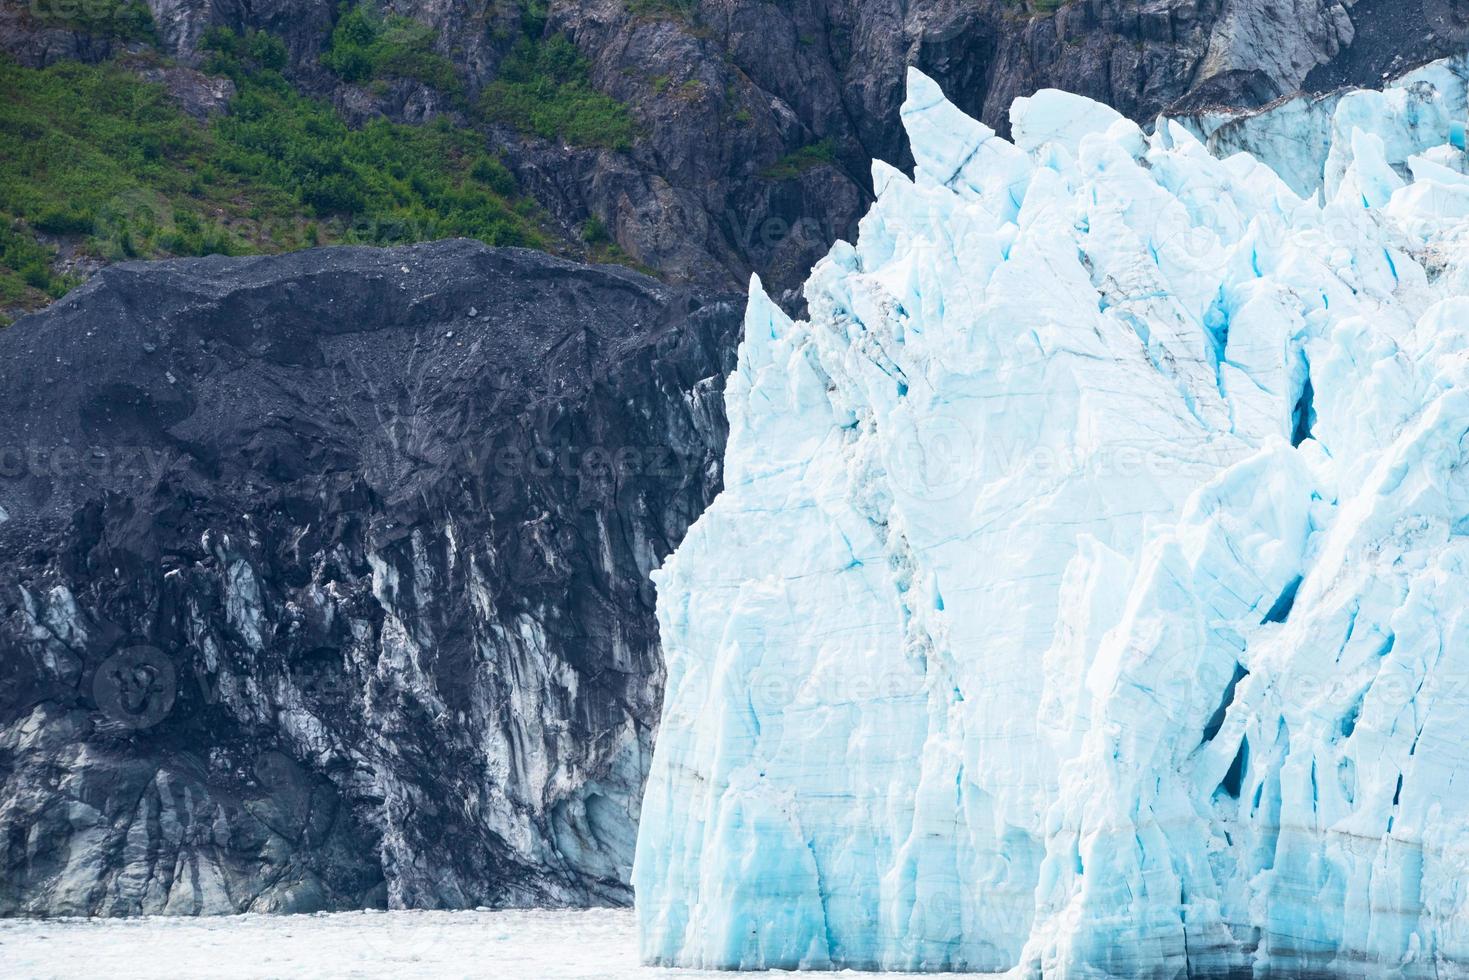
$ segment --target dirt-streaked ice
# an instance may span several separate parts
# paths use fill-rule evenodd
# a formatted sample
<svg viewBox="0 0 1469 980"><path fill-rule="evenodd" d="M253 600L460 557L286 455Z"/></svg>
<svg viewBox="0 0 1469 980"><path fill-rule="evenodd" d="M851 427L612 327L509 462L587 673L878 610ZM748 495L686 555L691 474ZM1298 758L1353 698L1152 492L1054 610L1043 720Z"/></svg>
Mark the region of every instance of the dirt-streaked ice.
<svg viewBox="0 0 1469 980"><path fill-rule="evenodd" d="M793 323L752 284L738 368L729 383L726 488L656 577L669 684L633 871L643 957L687 966L1005 970L1051 977L1244 969L1421 975L1469 970L1469 445L1469 180L1463 174L1463 82L1442 65L1409 95L1338 98L1319 197L1306 198L1249 154L1217 159L1182 125L1161 119L1151 134L1089 100L1049 91L1015 103L1012 144L948 104L932 81L913 71L903 115L917 162L913 179L876 163L877 198L854 246L839 242L807 282L810 320Z"/></svg>

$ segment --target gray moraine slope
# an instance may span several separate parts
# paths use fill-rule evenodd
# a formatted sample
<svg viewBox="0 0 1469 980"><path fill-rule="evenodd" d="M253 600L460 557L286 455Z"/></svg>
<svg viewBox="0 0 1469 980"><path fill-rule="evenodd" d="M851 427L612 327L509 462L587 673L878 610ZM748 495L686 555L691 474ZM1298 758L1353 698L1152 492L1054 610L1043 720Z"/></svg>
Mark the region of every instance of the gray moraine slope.
<svg viewBox="0 0 1469 980"><path fill-rule="evenodd" d="M699 299L622 269L581 266L537 253L452 241L390 250L343 248L250 259L207 258L112 267L50 309L0 333L0 814L0 914L188 914L345 908L622 903L662 681L648 577L719 488L723 384L738 336L738 305Z"/></svg>

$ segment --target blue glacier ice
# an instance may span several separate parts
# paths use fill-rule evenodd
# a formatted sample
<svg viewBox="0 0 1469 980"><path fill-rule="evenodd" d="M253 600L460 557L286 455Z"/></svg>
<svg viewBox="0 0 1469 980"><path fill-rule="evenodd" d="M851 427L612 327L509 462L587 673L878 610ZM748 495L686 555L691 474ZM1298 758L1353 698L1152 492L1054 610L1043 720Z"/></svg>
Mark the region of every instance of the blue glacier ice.
<svg viewBox="0 0 1469 980"><path fill-rule="evenodd" d="M1382 91L1344 90L1283 100L1260 111L1239 112L1223 111L1183 120L1218 156L1244 150L1276 171L1297 194L1309 195L1339 180L1348 159L1351 130L1359 128L1377 135L1387 141L1389 162L1403 168L1410 157L1427 151L1440 152L1457 161L1463 157L1451 151L1464 149L1464 126L1469 114L1469 57L1458 57L1429 64L1392 80Z"/></svg>
<svg viewBox="0 0 1469 980"><path fill-rule="evenodd" d="M1104 106L1053 90L1014 103L1011 143L957 110L916 70L902 112L916 163L913 178L875 163L876 198L855 244L837 243L806 283L809 319L793 323L752 283L737 368L729 382L726 488L655 577L668 683L633 875L644 960L696 967L1004 971L1051 977L1212 973L1440 976L1469 974L1469 181L1463 159L1463 64L1425 68L1412 86L1335 96L1314 128L1327 142L1287 153L1289 129L1326 108L1306 101L1251 124L1161 120L1147 132ZM1254 143L1290 180L1239 147Z"/></svg>

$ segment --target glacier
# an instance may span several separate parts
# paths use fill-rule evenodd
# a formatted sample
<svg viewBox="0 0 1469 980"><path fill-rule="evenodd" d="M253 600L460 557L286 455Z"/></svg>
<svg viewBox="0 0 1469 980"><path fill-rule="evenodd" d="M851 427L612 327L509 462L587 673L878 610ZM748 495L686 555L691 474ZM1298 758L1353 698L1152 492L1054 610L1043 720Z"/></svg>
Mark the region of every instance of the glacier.
<svg viewBox="0 0 1469 980"><path fill-rule="evenodd" d="M1205 141L1213 154L1223 156L1243 150L1271 168L1300 196L1313 196L1325 183L1328 171L1338 180L1350 155L1352 129L1363 128L1383 138L1388 161L1402 172L1411 157L1431 150L1455 161L1461 158L1451 151L1464 149L1465 121L1469 114L1469 58L1463 56L1427 64L1388 81L1382 91L1346 89L1284 99L1256 111L1219 110L1177 120Z"/></svg>
<svg viewBox="0 0 1469 980"><path fill-rule="evenodd" d="M916 163L912 177L875 162L876 198L854 244L838 242L807 281L808 319L793 322L752 281L737 368L729 380L725 488L654 578L668 680L633 872L642 958L683 967L1003 971L1032 976L1469 975L1469 396L1469 185L1463 152L1464 62L1423 68L1408 86L1272 108L1274 123L1159 120L1148 132L1099 103L1051 90L1014 102L1011 142L958 111L926 76L911 70L902 115ZM1260 145L1285 176L1231 142Z"/></svg>

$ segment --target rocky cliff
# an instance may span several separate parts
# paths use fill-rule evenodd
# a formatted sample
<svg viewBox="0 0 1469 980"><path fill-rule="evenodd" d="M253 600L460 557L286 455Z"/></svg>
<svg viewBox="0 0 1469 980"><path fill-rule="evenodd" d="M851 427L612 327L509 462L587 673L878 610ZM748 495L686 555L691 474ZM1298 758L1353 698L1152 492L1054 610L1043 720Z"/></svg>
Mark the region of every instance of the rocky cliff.
<svg viewBox="0 0 1469 980"><path fill-rule="evenodd" d="M836 236L850 236L870 197L869 159L912 164L897 114L904 66L921 65L962 109L1003 130L1010 98L1049 84L1101 98L1139 120L1167 107L1255 106L1293 90L1375 79L1465 43L1456 4L1317 0L1088 0L1060 6L1000 2L555 0L542 30L566 35L590 61L592 84L628 105L640 129L628 150L577 148L492 125L483 134L565 230L598 217L622 248L667 281L459 242L387 251L351 250L115 267L55 307L0 334L0 913L130 913L622 901L662 676L647 577L719 488L723 378L732 365L738 313L715 297L756 270L787 309L802 303L793 288ZM198 116L226 110L229 82L203 73L197 44L209 25L271 31L287 40L292 81L358 119L456 117L461 111L426 84L346 85L318 60L337 13L319 0L151 2L156 43L176 61L156 70L176 98ZM494 78L524 19L517 5L397 0L391 7L428 25L470 96ZM28 64L109 57L136 43L111 40L8 1L0 4L0 48Z"/></svg>
<svg viewBox="0 0 1469 980"><path fill-rule="evenodd" d="M648 575L719 487L723 377L730 365L738 313L727 303L704 304L633 273L453 241L393 250L333 249L262 259L205 259L112 267L57 305L0 333L0 716L0 914L190 913L625 901L636 816L662 684Z"/></svg>
<svg viewBox="0 0 1469 980"><path fill-rule="evenodd" d="M670 279L722 290L740 286L756 271L786 307L800 306L796 286L836 238L849 238L871 199L869 160L878 159L906 169L913 161L897 118L904 69L911 64L934 78L958 107L1007 135L1006 110L1014 98L1051 86L1096 98L1143 122L1165 108L1255 107L1298 89L1371 84L1469 44L1469 10L1455 0L969 0L552 0L549 4L388 0L385 8L429 26L437 50L451 60L466 103L411 78L378 85L347 84L319 60L338 13L324 0L277 0L244 4L228 0L148 0L159 46L186 66L202 64L198 44L210 25L269 31L286 39L292 80L359 120L380 116L416 122L442 115L477 125L461 108L495 77L528 20L537 36L565 35L589 61L591 84L628 106L638 133L627 150L571 146L494 124L485 135L571 240L584 221L595 217L633 260ZM39 25L8 1L11 20L0 19L0 47L34 65L61 57L103 58L118 47L81 32ZM203 82L183 69L167 78L196 111Z"/></svg>

